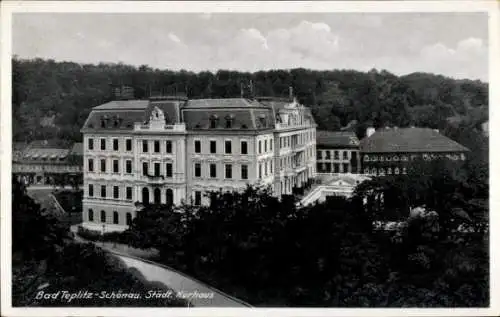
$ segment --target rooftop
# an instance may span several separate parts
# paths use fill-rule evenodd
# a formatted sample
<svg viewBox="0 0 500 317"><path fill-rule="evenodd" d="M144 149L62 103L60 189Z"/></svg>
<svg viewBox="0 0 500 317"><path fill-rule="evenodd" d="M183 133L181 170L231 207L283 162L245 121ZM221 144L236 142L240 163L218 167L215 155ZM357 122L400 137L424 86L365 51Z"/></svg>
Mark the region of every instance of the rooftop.
<svg viewBox="0 0 500 317"><path fill-rule="evenodd" d="M145 109L147 108L149 104L149 100L116 100L94 107L93 110L116 110L137 109Z"/></svg>
<svg viewBox="0 0 500 317"><path fill-rule="evenodd" d="M242 98L225 98L223 99L193 99L188 101L184 109L197 108L249 108L249 107L256 108L268 108L267 106L255 100L248 99Z"/></svg>
<svg viewBox="0 0 500 317"><path fill-rule="evenodd" d="M317 131L316 136L316 142L317 146L321 147L344 148L355 148L359 146L359 140L354 132L342 131Z"/></svg>
<svg viewBox="0 0 500 317"><path fill-rule="evenodd" d="M428 128L388 128L377 130L374 134L361 140L360 147L361 152L370 153L378 153L391 152L389 153L410 152L465 152L469 151L467 148L439 133L439 131Z"/></svg>

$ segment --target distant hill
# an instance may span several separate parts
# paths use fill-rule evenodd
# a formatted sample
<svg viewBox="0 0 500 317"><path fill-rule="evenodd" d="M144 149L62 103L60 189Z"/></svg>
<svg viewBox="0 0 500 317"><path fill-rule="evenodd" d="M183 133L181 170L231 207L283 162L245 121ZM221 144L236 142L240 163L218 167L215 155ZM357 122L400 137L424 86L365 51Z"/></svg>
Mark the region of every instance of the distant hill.
<svg viewBox="0 0 500 317"><path fill-rule="evenodd" d="M457 80L439 75L424 73L415 73L403 76L397 76L386 71L361 72L352 70L339 70L317 71L302 69L261 71L253 73L221 70L216 73L161 70L145 66L137 67L121 64L81 64L38 59L24 60L15 58L13 62L13 132L15 141L58 138L81 142L80 129L92 107L113 100L113 89L118 85L125 85L134 88L134 99L146 98L150 92L161 92L165 94L185 94L190 98L219 98L240 96L242 85L246 87L252 82L255 96L287 97L290 85L300 102L310 106L321 130L339 130L343 127L357 132L359 137L369 123L377 127L388 125L401 127L413 125L443 129L448 125L447 119L451 117L480 123L488 118L488 84L475 80Z"/></svg>

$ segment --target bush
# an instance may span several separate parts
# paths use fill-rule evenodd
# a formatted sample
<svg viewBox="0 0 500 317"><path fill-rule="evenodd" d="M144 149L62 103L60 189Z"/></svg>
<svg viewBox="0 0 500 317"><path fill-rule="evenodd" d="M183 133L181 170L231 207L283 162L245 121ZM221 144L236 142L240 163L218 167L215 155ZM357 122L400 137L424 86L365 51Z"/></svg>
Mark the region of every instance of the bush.
<svg viewBox="0 0 500 317"><path fill-rule="evenodd" d="M92 230L84 228L80 225L81 226L78 226L77 234L81 237L87 240L92 241L100 241L102 235L101 232L100 232L96 230Z"/></svg>
<svg viewBox="0 0 500 317"><path fill-rule="evenodd" d="M114 242L119 243L127 243L126 235L121 232L107 232L103 234L100 231L87 229L79 225L77 233L80 237L90 241Z"/></svg>

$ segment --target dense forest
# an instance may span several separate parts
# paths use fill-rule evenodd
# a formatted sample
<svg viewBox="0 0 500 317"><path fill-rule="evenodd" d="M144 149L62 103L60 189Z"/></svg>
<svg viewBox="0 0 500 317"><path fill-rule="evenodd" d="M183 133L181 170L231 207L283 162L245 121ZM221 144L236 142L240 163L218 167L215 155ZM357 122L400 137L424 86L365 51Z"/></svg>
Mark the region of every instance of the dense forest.
<svg viewBox="0 0 500 317"><path fill-rule="evenodd" d="M444 130L465 123L468 128L476 128L488 118L488 84L479 81L451 79L443 76L425 73L414 73L403 76L397 76L386 71L361 72L352 70L339 70L317 71L302 69L258 71L254 73L220 70L216 73L162 70L151 68L145 65L138 67L121 64L102 64L96 65L38 59L29 60L13 58L13 133L15 142L54 138L81 141L80 129L89 113L91 108L113 99L112 88L121 85L133 87L135 98L147 98L150 94L186 95L190 98L206 98L237 97L241 96L241 87L252 83L254 96L288 96L290 86L300 102L311 107L320 129L337 130L347 126L354 130L361 136L367 125L380 126L425 126Z"/></svg>

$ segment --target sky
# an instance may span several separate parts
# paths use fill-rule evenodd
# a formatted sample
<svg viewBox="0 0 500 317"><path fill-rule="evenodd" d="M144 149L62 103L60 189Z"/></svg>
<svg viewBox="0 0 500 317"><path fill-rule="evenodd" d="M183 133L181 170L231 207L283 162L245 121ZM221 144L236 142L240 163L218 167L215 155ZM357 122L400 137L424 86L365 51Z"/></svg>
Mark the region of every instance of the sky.
<svg viewBox="0 0 500 317"><path fill-rule="evenodd" d="M58 61L70 61L82 63L117 62L139 66L144 65L162 69L199 71L225 69L252 71L272 69L308 68L317 70L350 69L366 71L374 68L380 70L384 69L398 75L416 72L429 72L457 78L479 79L488 82L488 18L487 13L227 13L17 13L13 17L13 53L21 58L49 58Z"/></svg>

